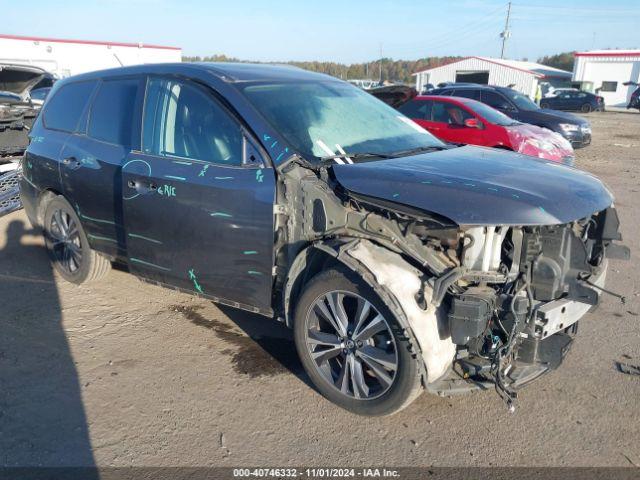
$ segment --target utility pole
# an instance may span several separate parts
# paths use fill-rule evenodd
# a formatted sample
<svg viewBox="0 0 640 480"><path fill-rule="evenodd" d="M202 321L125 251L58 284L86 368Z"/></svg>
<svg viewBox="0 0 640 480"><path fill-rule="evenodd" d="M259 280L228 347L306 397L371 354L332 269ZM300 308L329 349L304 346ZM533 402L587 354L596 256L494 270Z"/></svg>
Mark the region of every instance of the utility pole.
<svg viewBox="0 0 640 480"><path fill-rule="evenodd" d="M508 2L508 7L506 19L505 27L503 32L501 32L500 36L502 39L501 59L505 58L504 57L506 41L511 35L511 33L509 29L509 25L511 6L511 1Z"/></svg>
<svg viewBox="0 0 640 480"><path fill-rule="evenodd" d="M380 43L380 51L379 70L379 84L382 84L382 60L383 56L382 49L382 43Z"/></svg>

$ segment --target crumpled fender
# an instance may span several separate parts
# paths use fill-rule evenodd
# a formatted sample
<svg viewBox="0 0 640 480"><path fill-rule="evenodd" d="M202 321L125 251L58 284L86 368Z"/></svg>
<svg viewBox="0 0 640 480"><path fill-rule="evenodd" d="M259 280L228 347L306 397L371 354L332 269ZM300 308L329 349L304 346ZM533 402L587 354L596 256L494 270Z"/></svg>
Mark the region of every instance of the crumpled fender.
<svg viewBox="0 0 640 480"><path fill-rule="evenodd" d="M427 383L431 383L444 375L451 366L456 350L449 333L447 317L443 308L437 308L429 303L426 310L421 309L416 301L416 297L423 285L420 277L424 274L412 266L399 255L368 241L360 241L354 246L348 249L346 253L366 267L374 276L378 285L387 289L396 299L420 348L427 372ZM431 299L431 291L425 291L425 298Z"/></svg>
<svg viewBox="0 0 640 480"><path fill-rule="evenodd" d="M283 300L286 324L291 328L293 323L291 303L295 287L313 255L314 250L330 255L346 267L355 272L375 290L391 311L395 313L398 321L409 337L414 348L414 353L423 359L422 368L426 383L434 382L446 373L452 364L456 349L450 338L446 313L443 308L437 308L429 303L427 310L422 310L416 302L416 295L422 287L421 277L423 273L408 263L398 254L379 246L368 240L334 239L315 243L299 253L291 266L283 293ZM424 298L428 299L432 298L432 293L427 285Z"/></svg>

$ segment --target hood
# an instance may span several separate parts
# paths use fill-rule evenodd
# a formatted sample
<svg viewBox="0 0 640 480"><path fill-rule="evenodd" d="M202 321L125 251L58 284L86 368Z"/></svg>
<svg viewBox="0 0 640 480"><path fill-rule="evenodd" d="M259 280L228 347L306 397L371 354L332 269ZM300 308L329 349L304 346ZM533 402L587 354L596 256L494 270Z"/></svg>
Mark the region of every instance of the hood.
<svg viewBox="0 0 640 480"><path fill-rule="evenodd" d="M368 90L369 93L396 109L413 99L417 94L415 88L403 85L393 85L389 86L378 87Z"/></svg>
<svg viewBox="0 0 640 480"><path fill-rule="evenodd" d="M12 93L24 98L27 92L43 78L49 74L44 70L37 67L24 65L0 64L0 91L5 92Z"/></svg>
<svg viewBox="0 0 640 480"><path fill-rule="evenodd" d="M601 181L591 174L569 167L498 149L466 146L394 159L331 166L336 179L345 189L356 194L404 205L446 217L460 225L545 225L562 224L586 217L611 205L614 198Z"/></svg>
<svg viewBox="0 0 640 480"><path fill-rule="evenodd" d="M519 114L519 118L528 122L536 121L560 123L565 122L583 125L587 125L590 123L585 119L572 113L548 109L540 109L536 110L521 110Z"/></svg>

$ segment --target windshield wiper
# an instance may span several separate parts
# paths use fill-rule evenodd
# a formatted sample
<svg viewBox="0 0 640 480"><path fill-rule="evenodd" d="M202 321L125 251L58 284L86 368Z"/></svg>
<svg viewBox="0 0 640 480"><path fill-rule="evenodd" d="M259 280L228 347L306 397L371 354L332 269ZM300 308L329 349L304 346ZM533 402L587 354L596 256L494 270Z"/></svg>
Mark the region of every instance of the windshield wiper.
<svg viewBox="0 0 640 480"><path fill-rule="evenodd" d="M353 160L361 159L374 158L381 158L386 159L395 157L392 155L382 153L365 152L363 153L342 153L334 155L325 156L320 158L321 161L326 161L338 159L343 159L347 157Z"/></svg>
<svg viewBox="0 0 640 480"><path fill-rule="evenodd" d="M448 146L439 146L423 146L415 148L394 152L391 154L389 154L387 158L394 158L411 155L424 152L440 151L445 150L452 147Z"/></svg>

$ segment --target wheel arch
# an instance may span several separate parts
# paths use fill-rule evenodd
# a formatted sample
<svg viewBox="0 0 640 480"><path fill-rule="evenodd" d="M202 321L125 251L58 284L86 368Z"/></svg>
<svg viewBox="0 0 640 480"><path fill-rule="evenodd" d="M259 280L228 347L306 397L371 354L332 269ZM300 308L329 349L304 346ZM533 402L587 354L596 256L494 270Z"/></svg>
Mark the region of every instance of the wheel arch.
<svg viewBox="0 0 640 480"><path fill-rule="evenodd" d="M440 338L440 332L434 322L430 327L417 319L409 318L408 312L416 312L415 305L404 305L400 303L398 293L390 286L378 281L378 276L382 273L372 268L372 263L366 264L357 258L353 253L358 247L386 252L397 266L412 275L420 282L418 272L398 254L390 251L367 240L353 239L335 239L335 240L316 242L300 252L292 264L283 291L283 303L286 326L293 327L294 307L306 284L315 274L332 265L339 265L358 275L380 298L394 315L402 330L402 334L409 339L411 354L418 360L423 386L442 376L452 362L456 350L448 335L444 340ZM424 352L421 344L430 347L436 347ZM404 298L406 303L413 302L417 305L417 300Z"/></svg>
<svg viewBox="0 0 640 480"><path fill-rule="evenodd" d="M63 194L55 189L51 188L44 188L39 194L37 198L36 209L36 216L35 220L38 227L42 228L44 224L44 216L48 202L52 199L58 196L64 196Z"/></svg>

